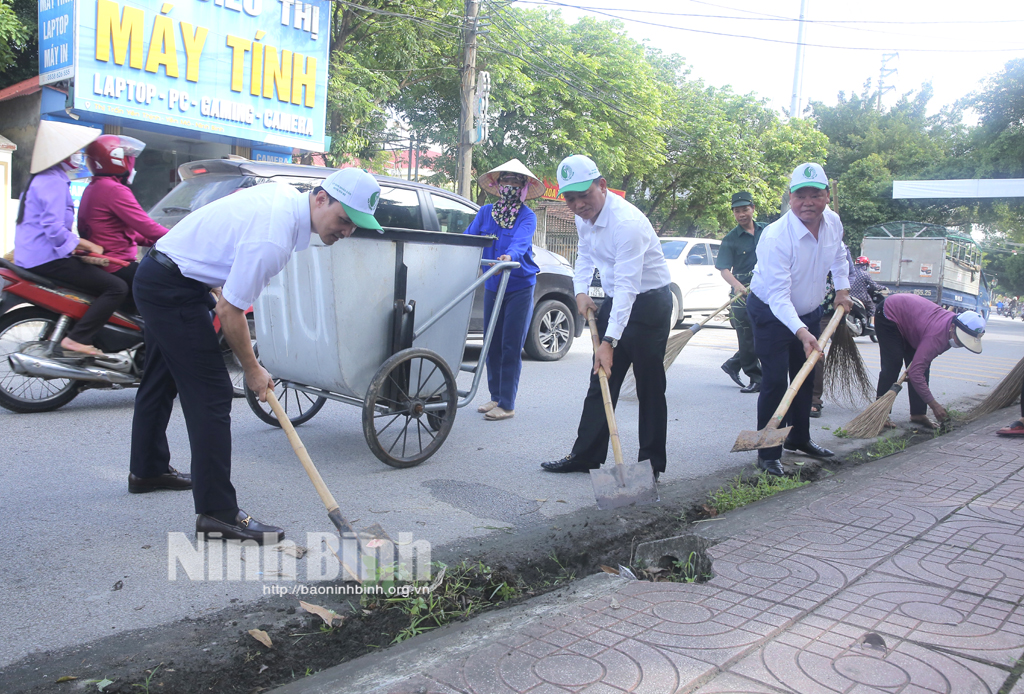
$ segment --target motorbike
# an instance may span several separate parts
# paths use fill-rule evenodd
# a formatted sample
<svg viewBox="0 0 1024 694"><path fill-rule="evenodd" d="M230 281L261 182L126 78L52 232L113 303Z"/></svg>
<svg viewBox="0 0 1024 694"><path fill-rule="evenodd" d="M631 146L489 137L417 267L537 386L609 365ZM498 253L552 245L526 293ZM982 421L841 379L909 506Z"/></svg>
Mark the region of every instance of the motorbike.
<svg viewBox="0 0 1024 694"><path fill-rule="evenodd" d="M94 345L105 354L98 357L61 351L60 343L76 320L81 319L91 302L91 297L74 287L63 285L0 258L0 406L17 413L54 411L68 403L86 389L119 389L137 387L141 381L145 362L142 316L124 311L115 312L94 338ZM244 397L244 374L221 332L219 321L213 320L236 397ZM255 341L251 308L248 313L250 334Z"/></svg>
<svg viewBox="0 0 1024 694"><path fill-rule="evenodd" d="M878 342L877 337L873 325L869 320L868 310L863 302L856 297L851 297L853 305L853 309L845 318L848 327L853 337L869 336L872 342ZM874 303L877 306L887 293L870 290L871 298Z"/></svg>

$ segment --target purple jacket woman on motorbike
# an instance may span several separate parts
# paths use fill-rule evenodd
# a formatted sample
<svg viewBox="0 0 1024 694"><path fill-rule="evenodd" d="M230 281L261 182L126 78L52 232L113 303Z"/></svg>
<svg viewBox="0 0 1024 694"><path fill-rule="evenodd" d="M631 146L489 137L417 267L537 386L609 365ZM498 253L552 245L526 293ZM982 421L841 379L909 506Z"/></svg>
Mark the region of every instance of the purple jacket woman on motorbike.
<svg viewBox="0 0 1024 694"><path fill-rule="evenodd" d="M45 120L39 124L30 170L31 175L20 199L15 236L14 262L19 266L60 283L84 290L94 295L90 307L61 341L61 349L95 356L103 353L92 345L94 336L118 307L128 292L127 284L121 279L104 271L95 265L86 264L71 254L78 250L102 254L101 246L76 236L72 231L74 212L68 173L81 166L80 150L99 136L99 131L81 126Z"/></svg>

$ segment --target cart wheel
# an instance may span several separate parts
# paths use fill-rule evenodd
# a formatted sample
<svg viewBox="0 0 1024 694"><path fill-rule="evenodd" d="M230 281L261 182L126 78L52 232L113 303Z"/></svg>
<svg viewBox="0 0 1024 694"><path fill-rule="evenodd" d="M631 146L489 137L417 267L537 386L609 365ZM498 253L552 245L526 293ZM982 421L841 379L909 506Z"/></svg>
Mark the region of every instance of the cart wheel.
<svg viewBox="0 0 1024 694"><path fill-rule="evenodd" d="M387 360L376 373L368 388L363 408L363 423L364 435L372 452L383 462L394 467L411 467L419 464L435 453L449 434L457 411L457 394L454 376L446 362L436 353L428 349L412 348L397 353ZM428 403L447 403L443 410L424 410L423 406Z"/></svg>
<svg viewBox="0 0 1024 694"><path fill-rule="evenodd" d="M326 402L326 398L322 396L314 396L308 393L283 386L279 379L274 379L274 392L284 410L287 414L293 426L297 426L306 422L319 412ZM264 422L273 426L281 427L269 403L261 402L256 394L245 386L245 398L253 412Z"/></svg>

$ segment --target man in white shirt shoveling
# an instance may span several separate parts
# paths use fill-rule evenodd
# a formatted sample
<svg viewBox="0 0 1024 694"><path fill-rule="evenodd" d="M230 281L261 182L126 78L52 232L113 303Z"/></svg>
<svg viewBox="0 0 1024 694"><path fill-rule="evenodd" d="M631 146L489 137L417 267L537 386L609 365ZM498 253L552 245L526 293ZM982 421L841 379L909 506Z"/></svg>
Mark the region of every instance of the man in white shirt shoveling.
<svg viewBox="0 0 1024 694"><path fill-rule="evenodd" d="M636 380L639 405L639 463L649 459L656 481L666 467L667 405L664 360L672 310L671 276L657 235L643 213L618 195L609 194L607 183L592 160L579 154L563 159L556 172L560 190L575 218L580 243L573 277L578 311L585 318L588 310L594 310L601 341L595 357L590 383L572 452L560 460L542 463L542 469L551 472L584 472L601 467L606 459L610 436L597 372L600 367L607 372L612 403L617 403L620 387L631 363ZM588 292L595 267L599 270L606 297L599 310Z"/></svg>
<svg viewBox="0 0 1024 694"><path fill-rule="evenodd" d="M790 382L813 352L822 350L816 339L820 334L821 303L825 296L827 275L831 269L836 293L835 304L851 309L846 251L843 242L843 227L839 217L829 207L828 180L821 166L814 163L803 163L792 172L790 184L790 211L764 229L757 246L757 260L750 286L747 309L753 330L755 351L761 363L762 385L757 408L758 431L767 425L783 398ZM831 457L833 453L810 440L810 417L813 382L807 378L797 393L781 426L793 426L784 444L785 450L800 451L813 457ZM782 446L758 450L758 467L772 476L783 476Z"/></svg>
<svg viewBox="0 0 1024 694"><path fill-rule="evenodd" d="M197 518L195 531L209 539L232 539L274 543L285 537L282 528L261 523L239 509L231 479L231 444L230 413L233 390L213 328L211 290L219 287L215 309L225 337L244 370L247 387L265 400L266 389L273 386L272 376L259 364L252 348L245 313L272 278L282 270L293 252L305 250L315 232L327 246L361 228L381 230L373 216L380 193L379 185L367 172L351 168L334 172L307 195L282 182L258 185L217 200L191 213L163 237L141 263L134 280L134 299L145 321L146 356L144 374L136 398L132 434L129 492L141 493L165 489L192 489ZM191 451L191 476L172 469L166 431L175 396L179 397L188 432Z"/></svg>

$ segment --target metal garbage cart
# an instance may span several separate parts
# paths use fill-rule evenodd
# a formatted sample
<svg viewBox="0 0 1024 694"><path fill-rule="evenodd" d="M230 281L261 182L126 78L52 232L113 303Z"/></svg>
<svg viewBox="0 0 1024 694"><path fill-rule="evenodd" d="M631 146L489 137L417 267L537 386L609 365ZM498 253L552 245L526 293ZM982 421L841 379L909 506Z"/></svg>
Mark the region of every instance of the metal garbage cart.
<svg viewBox="0 0 1024 694"><path fill-rule="evenodd" d="M413 467L435 454L450 432L457 410L474 399L498 315L496 311L486 328L480 359L475 365L462 365L475 290L489 277L502 273L497 300L502 299L514 262L481 261L483 249L493 243L493 237L388 229L381 233L359 230L351 237L326 247L315 235L308 250L294 254L282 272L273 278L254 305L256 349L259 360L275 378L275 391L293 424L301 424L314 416L329 398L361 407L364 436L372 452L382 461L394 467ZM246 398L254 412L267 423L279 425L272 411L247 389ZM454 376L461 370L475 374L469 391L458 391Z"/></svg>

